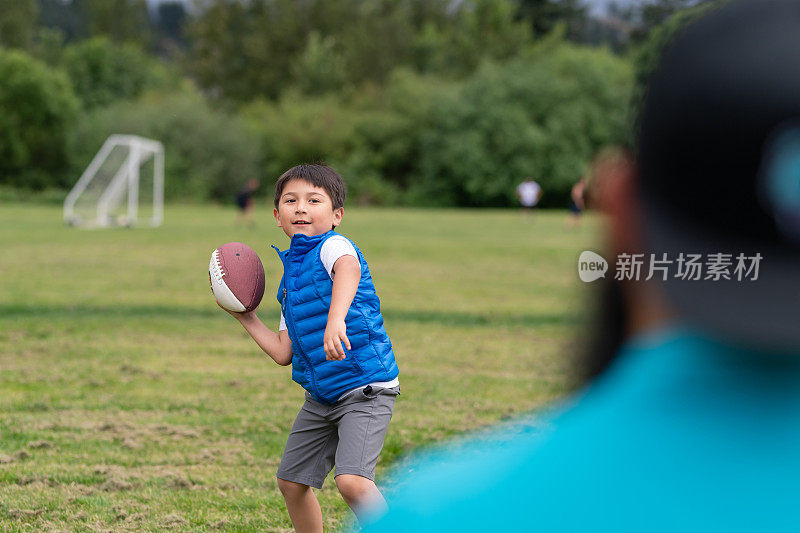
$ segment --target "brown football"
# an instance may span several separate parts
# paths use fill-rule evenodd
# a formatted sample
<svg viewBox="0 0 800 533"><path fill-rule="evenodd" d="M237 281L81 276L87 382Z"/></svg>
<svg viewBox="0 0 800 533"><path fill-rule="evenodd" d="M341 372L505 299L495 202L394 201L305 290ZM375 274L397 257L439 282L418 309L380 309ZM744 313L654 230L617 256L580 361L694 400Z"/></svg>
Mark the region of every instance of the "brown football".
<svg viewBox="0 0 800 533"><path fill-rule="evenodd" d="M262 300L265 288L265 275L262 263L255 251L245 244L237 242L232 242L222 245L213 251L209 267L209 278L213 294L219 303L226 309L236 312L252 311L256 309Z"/></svg>

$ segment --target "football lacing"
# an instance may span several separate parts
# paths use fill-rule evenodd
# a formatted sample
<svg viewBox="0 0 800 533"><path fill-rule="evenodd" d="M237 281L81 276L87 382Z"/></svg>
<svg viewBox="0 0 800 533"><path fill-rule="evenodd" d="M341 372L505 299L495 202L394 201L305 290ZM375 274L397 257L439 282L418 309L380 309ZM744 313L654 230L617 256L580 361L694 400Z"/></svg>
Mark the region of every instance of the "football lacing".
<svg viewBox="0 0 800 533"><path fill-rule="evenodd" d="M213 252L212 259L212 271L218 282L221 282L225 274L222 267L219 257L219 250L217 249Z"/></svg>

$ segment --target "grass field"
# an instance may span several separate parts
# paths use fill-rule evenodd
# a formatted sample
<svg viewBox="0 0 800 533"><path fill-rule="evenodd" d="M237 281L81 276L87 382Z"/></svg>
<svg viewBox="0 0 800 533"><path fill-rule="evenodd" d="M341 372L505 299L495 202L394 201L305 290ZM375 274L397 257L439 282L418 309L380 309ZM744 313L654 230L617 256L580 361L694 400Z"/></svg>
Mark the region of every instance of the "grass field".
<svg viewBox="0 0 800 533"><path fill-rule="evenodd" d="M302 389L291 381L289 368L276 366L214 302L207 283L209 252L226 241L243 241L258 251L267 271L267 293L258 315L269 325L277 326L279 307L273 295L281 274L279 260L267 245L288 246L288 240L261 209L255 231L233 226L234 209L212 206L168 206L163 228L83 231L63 226L59 207L0 203L0 495L0 529L7 531L48 530L180 530L283 531L292 528L274 477L288 431L303 399ZM412 449L490 424L563 395L569 387L569 346L581 323L584 289L576 277L576 260L581 249L596 248L596 220L577 230L564 228L565 212L542 212L529 219L512 210L353 209L348 211L340 231L355 240L369 261L401 372L401 392L379 466L378 484L398 458ZM319 494L327 530L347 524L351 516L330 477Z"/></svg>

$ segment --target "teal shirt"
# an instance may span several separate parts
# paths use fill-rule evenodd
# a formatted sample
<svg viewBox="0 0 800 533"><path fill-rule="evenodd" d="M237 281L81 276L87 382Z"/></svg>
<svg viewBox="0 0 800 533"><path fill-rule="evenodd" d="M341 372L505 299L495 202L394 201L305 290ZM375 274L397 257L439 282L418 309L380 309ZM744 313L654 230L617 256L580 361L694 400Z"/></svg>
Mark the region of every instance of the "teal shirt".
<svg viewBox="0 0 800 533"><path fill-rule="evenodd" d="M396 488L388 492L389 513L364 528L365 532L488 531L753 531L800 530L800 355L757 353L718 343L689 330L676 328L641 337L627 344L613 365L543 431L541 422L521 421L489 436L432 451L395 472Z"/></svg>

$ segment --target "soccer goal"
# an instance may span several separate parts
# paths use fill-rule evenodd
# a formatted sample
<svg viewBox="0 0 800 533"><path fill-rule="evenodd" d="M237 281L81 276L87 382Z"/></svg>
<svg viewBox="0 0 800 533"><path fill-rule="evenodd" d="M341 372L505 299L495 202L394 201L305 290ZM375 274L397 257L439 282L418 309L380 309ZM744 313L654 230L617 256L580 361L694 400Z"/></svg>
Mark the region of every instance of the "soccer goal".
<svg viewBox="0 0 800 533"><path fill-rule="evenodd" d="M160 142L132 135L114 134L107 139L64 201L64 220L68 225L86 227L135 226L140 218L149 220L150 225L155 227L161 225L163 217L164 175L164 159L163 146Z"/></svg>

